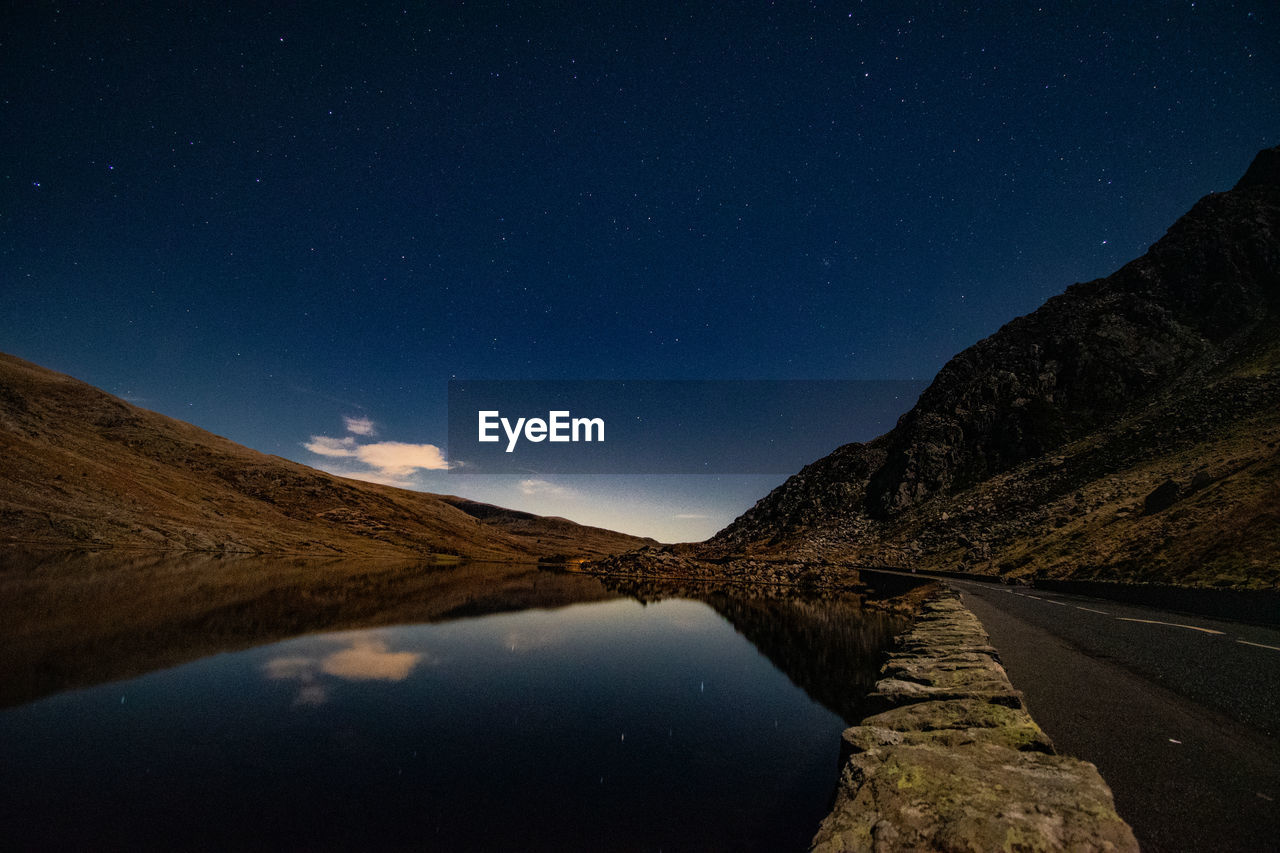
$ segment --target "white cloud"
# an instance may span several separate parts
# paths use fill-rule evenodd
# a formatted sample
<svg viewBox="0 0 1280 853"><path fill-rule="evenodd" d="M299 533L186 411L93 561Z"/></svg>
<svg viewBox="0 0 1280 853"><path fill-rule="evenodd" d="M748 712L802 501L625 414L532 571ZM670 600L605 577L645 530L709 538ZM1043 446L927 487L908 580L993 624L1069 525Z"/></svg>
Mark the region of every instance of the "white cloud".
<svg viewBox="0 0 1280 853"><path fill-rule="evenodd" d="M681 513L674 516L676 519L693 520L704 520L709 518L710 516L704 514L688 513Z"/></svg>
<svg viewBox="0 0 1280 853"><path fill-rule="evenodd" d="M334 474L364 481L406 488L413 488L412 475L421 470L446 470L453 467L445 458L440 448L432 444L415 444L392 441L361 442L361 438L376 435L376 424L368 417L343 416L344 425L350 434L340 438L315 434L302 446L310 452L324 457L359 460L357 465L333 467L320 466Z"/></svg>
<svg viewBox="0 0 1280 853"><path fill-rule="evenodd" d="M357 417L343 416L343 421L348 432L358 435L365 436L372 436L376 434L375 425L373 421L367 417Z"/></svg>
<svg viewBox="0 0 1280 853"><path fill-rule="evenodd" d="M548 481L540 479L525 479L519 482L519 490L525 495L563 495L568 494L568 490L561 486L556 485Z"/></svg>
<svg viewBox="0 0 1280 853"><path fill-rule="evenodd" d="M433 470L447 470L449 465L439 447L431 444L411 444L399 442L378 442L358 446L354 455L362 462L376 469L380 474L396 477L408 476L418 469Z"/></svg>
<svg viewBox="0 0 1280 853"><path fill-rule="evenodd" d="M350 436L340 439L323 436L312 436L311 441L303 444L305 448L315 454L332 457L352 457L357 456L355 439Z"/></svg>

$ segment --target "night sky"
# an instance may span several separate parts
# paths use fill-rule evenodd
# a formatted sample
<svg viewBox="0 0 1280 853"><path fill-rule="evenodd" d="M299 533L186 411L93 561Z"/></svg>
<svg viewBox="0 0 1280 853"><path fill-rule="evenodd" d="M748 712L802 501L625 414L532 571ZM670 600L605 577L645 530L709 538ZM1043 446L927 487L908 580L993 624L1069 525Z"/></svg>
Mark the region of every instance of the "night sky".
<svg viewBox="0 0 1280 853"><path fill-rule="evenodd" d="M448 379L928 379L954 354L1073 283L1107 274L1141 253L1201 195L1230 188L1259 149L1280 143L1280 12L1272 3L597 3L53 3L19 0L0 12L0 348L261 450L332 470L549 513L668 539L702 538L720 528L783 477L469 478L431 468L440 457L417 445L444 445Z"/></svg>

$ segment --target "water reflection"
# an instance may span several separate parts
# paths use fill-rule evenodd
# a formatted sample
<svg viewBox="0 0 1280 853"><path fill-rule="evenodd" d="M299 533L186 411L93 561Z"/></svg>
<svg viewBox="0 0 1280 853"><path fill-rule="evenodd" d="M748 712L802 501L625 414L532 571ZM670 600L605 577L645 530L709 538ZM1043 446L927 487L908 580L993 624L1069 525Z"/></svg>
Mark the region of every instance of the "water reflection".
<svg viewBox="0 0 1280 853"><path fill-rule="evenodd" d="M446 565L407 560L360 560L100 552L9 552L0 557L0 707L22 704L56 692L132 676L217 653L247 648L305 633L446 620L623 597L650 600L681 596L705 601L723 615L802 688L847 720L858 717L847 684L869 687L866 663L897 629L894 619L862 609L864 595L814 593L802 599L785 589L625 580L599 582L596 578L521 564L472 562ZM375 664L369 648L341 658L336 665ZM512 648L533 647L544 640L532 635L512 635ZM883 594L901 593L906 587L882 589Z"/></svg>
<svg viewBox="0 0 1280 853"><path fill-rule="evenodd" d="M320 676L325 675L353 681L404 681L419 664L431 658L425 652L391 651L386 642L368 634L356 634L342 638L345 646L320 657L298 656L280 656L269 659L261 667L267 679L298 682L299 691L296 702L300 704L318 704L326 700L327 693Z"/></svg>
<svg viewBox="0 0 1280 853"><path fill-rule="evenodd" d="M112 563L93 557L6 567L0 577L5 595L0 622L8 636L3 668L30 692L154 670L142 676L57 695L0 712L0 800L6 802L0 834L23 847L178 846L291 849L414 847L448 850L777 850L803 847L825 810L835 783L840 730L857 709L895 620L864 608L861 596L793 597L778 591L603 584L594 578L522 566L203 559Z"/></svg>
<svg viewBox="0 0 1280 853"><path fill-rule="evenodd" d="M542 570L529 564L469 563L444 565L408 560L328 559L103 552L0 553L0 707L22 704L52 693L139 674L221 652L247 648L304 633L444 620L617 597L590 577Z"/></svg>
<svg viewBox="0 0 1280 853"><path fill-rule="evenodd" d="M644 601L683 596L705 602L725 619L779 670L812 698L851 724L867 715L866 698L878 677L882 654L894 636L906 628L906 618L866 606L867 600L906 592L918 584L912 581L899 582L892 576L880 575L876 581L883 589L867 588L862 594L841 590L811 591L803 595L784 587L752 587L683 581L621 579L604 581L606 588Z"/></svg>

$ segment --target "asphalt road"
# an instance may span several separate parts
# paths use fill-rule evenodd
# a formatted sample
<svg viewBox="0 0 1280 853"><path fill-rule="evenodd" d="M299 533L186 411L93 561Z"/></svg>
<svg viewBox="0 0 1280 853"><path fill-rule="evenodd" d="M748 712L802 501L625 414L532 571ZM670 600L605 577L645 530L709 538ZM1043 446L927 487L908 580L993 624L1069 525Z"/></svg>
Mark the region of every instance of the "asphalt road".
<svg viewBox="0 0 1280 853"><path fill-rule="evenodd" d="M1033 715L1062 752L1093 762L1111 786L1121 815L1130 823L1145 851L1280 851L1280 631L1074 595L948 579L985 626L1015 686L1022 690Z"/></svg>

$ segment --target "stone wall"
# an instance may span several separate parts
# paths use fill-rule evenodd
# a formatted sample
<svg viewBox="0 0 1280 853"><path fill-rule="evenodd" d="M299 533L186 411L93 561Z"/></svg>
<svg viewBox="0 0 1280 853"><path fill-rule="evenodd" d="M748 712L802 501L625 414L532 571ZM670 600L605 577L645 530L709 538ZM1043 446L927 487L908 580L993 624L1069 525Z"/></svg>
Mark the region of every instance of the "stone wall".
<svg viewBox="0 0 1280 853"><path fill-rule="evenodd" d="M1029 715L1020 693L1013 688L981 624L950 589L923 605L921 615L890 656L872 698L882 710L843 733L848 753L834 805L811 844L813 852L913 850L974 851L1138 851L1131 829L1115 812L1111 791L1092 764L1056 754L1051 741Z"/></svg>

